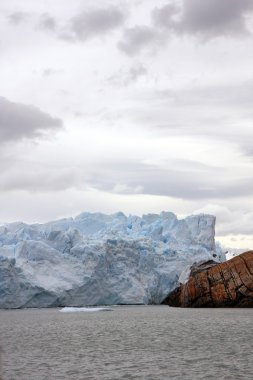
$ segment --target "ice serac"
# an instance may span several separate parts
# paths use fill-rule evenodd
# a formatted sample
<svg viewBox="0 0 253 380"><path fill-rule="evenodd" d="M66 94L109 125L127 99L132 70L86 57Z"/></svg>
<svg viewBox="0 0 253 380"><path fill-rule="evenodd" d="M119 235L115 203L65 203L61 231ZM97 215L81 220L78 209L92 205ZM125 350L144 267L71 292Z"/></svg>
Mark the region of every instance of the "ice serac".
<svg viewBox="0 0 253 380"><path fill-rule="evenodd" d="M248 251L229 260L229 261L218 264L211 261L197 265L192 266L189 278L187 282L174 290L165 298L164 303L170 306L193 307L253 307L253 251Z"/></svg>
<svg viewBox="0 0 253 380"><path fill-rule="evenodd" d="M76 217L59 220L43 224L10 223L0 226L0 308L43 307L68 306L79 307L88 305L136 304L160 303L171 290L175 288L180 274L195 262L210 260L223 261L225 257L220 250L216 248L214 236L215 218L210 215L194 215L180 220L172 213L150 214L142 216L126 216L121 212L111 215L83 213Z"/></svg>

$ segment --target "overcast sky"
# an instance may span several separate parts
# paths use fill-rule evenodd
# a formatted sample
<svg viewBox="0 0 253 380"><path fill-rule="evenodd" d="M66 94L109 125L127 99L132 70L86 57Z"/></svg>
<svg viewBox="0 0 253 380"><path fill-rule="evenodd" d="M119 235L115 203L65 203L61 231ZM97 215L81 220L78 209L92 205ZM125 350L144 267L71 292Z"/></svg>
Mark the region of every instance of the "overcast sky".
<svg viewBox="0 0 253 380"><path fill-rule="evenodd" d="M126 213L138 214L168 210L182 216L198 212L210 213L217 216L217 236L227 246L248 248L253 246L253 0L96 0L42 0L0 0L0 221L23 220L29 222L40 222L77 214L82 211L97 211L112 213L120 210Z"/></svg>

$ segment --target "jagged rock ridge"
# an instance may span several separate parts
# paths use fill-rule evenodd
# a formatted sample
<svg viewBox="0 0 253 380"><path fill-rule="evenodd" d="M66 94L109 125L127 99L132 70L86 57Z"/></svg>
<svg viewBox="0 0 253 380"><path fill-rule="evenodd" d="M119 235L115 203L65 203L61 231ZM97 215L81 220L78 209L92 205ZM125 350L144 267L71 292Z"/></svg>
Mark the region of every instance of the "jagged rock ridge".
<svg viewBox="0 0 253 380"><path fill-rule="evenodd" d="M190 307L253 307L253 251L248 251L229 260L220 264L212 262L208 262L197 266L193 266L188 281L170 293L165 299L163 303L173 306Z"/></svg>
<svg viewBox="0 0 253 380"><path fill-rule="evenodd" d="M216 249L214 237L215 217L208 215L196 215L180 220L172 213L164 212L159 215L149 214L142 217L132 216L127 217L122 213L111 215L83 213L75 218L64 219L44 224L11 223L0 226L0 308L7 308L99 305L122 304L137 304L160 303L169 291L174 288L182 271L194 262L213 259L220 261L224 260L224 256L219 249Z"/></svg>

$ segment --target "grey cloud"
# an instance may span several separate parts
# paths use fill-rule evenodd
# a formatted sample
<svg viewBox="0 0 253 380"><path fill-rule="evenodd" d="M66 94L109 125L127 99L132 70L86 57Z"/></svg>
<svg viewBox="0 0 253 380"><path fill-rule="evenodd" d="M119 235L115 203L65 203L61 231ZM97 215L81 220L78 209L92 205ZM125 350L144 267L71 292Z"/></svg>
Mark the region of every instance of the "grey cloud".
<svg viewBox="0 0 253 380"><path fill-rule="evenodd" d="M196 136L209 137L237 145L245 155L251 155L253 151L253 131L251 127L253 119L252 100L253 102L253 83L249 82L239 84L223 85L201 86L190 89L183 89L176 91L169 90L138 93L136 100L132 99L133 103L133 107L129 107L126 111L125 117L152 130L159 134L185 136Z"/></svg>
<svg viewBox="0 0 253 380"><path fill-rule="evenodd" d="M107 80L108 83L118 86L127 86L138 81L138 79L146 75L147 75L148 72L145 66L141 64L136 64L132 66L131 65L130 69L126 70L121 69L120 71L115 74L109 77Z"/></svg>
<svg viewBox="0 0 253 380"><path fill-rule="evenodd" d="M226 176L225 171L214 171L207 166L197 170L190 162L188 167L180 169L176 161L174 167L178 168L173 170L171 164L166 170L152 165L143 165L140 171L137 170L126 177L126 175L122 176L118 173L118 183L125 183L131 188L141 188L143 194L158 195L167 196L175 198L180 198L189 200L214 199L233 198L244 196L251 196L253 182L252 178L245 178L238 183L238 180L230 179Z"/></svg>
<svg viewBox="0 0 253 380"><path fill-rule="evenodd" d="M171 2L164 6L159 8L157 7L152 11L153 20L156 26L171 30L176 33L183 33L197 35L204 39L222 36L247 34L248 33L245 16L249 12L253 10L253 2L250 0L205 0L183 0L182 7L175 8L177 7Z"/></svg>
<svg viewBox="0 0 253 380"><path fill-rule="evenodd" d="M173 29L175 26L176 21L174 17L178 15L180 12L180 8L177 4L173 3L169 3L161 7L157 7L153 9L152 13L152 17L153 21L156 26L161 27Z"/></svg>
<svg viewBox="0 0 253 380"><path fill-rule="evenodd" d="M2 142L14 140L19 140L25 138L31 138L38 137L44 134L44 132L50 130L57 129L63 126L62 121L58 118L53 118L48 114L33 106L29 105L25 105L21 103L15 103L10 101L3 97L0 97L0 141Z"/></svg>
<svg viewBox="0 0 253 380"><path fill-rule="evenodd" d="M192 162L183 162L179 160L175 160L168 163L168 167L165 169L155 165L136 162L134 166L129 163L125 165L124 170L120 166L113 169L113 166L105 167L97 175L92 178L92 186L101 190L112 191L117 184L124 184L128 190L125 192L130 193L132 189L141 189L141 193L145 194L166 196L190 200L213 199L234 198L244 196L251 196L252 192L253 178L246 178L240 181L228 178L226 171L206 165L202 165Z"/></svg>
<svg viewBox="0 0 253 380"><path fill-rule="evenodd" d="M125 29L122 38L118 44L118 48L126 54L130 56L133 56L137 54L141 51L146 47L151 47L153 48L161 44L161 40L157 34L156 30L148 26L142 25L144 26L137 26L130 28Z"/></svg>
<svg viewBox="0 0 253 380"><path fill-rule="evenodd" d="M244 82L237 84L232 83L225 85L214 85L198 87L194 89L184 91L180 94L178 93L176 101L182 104L197 105L204 103L209 106L215 105L216 106L226 105L230 107L234 107L248 109L252 108L253 94L253 82Z"/></svg>
<svg viewBox="0 0 253 380"><path fill-rule="evenodd" d="M130 81L136 81L138 78L147 74L147 69L142 65L138 65L131 67L131 69L129 71L129 77Z"/></svg>
<svg viewBox="0 0 253 380"><path fill-rule="evenodd" d="M241 149L242 151L246 156L253 157L253 135L249 140L249 138L242 142L241 145Z"/></svg>
<svg viewBox="0 0 253 380"><path fill-rule="evenodd" d="M239 36L251 33L247 28L246 19L246 15L253 10L253 2L250 0L182 0L182 2L172 1L161 7L155 7L151 13L152 26L142 25L137 25L131 28L125 29L122 37L118 44L119 49L130 56L136 55L146 48L156 51L157 47L164 45L169 38L174 35L191 35L199 37L203 40L209 39L221 36Z"/></svg>
<svg viewBox="0 0 253 380"><path fill-rule="evenodd" d="M42 71L42 76L44 77L48 77L56 74L60 72L60 70L56 70L51 68L47 68Z"/></svg>
<svg viewBox="0 0 253 380"><path fill-rule="evenodd" d="M71 30L75 38L82 40L86 40L90 38L103 35L103 34L111 31L114 29L120 27L124 23L126 15L122 11L116 7L110 6L111 7L98 9L96 10L86 11L78 15L72 19L71 26Z"/></svg>
<svg viewBox="0 0 253 380"><path fill-rule="evenodd" d="M33 192L41 192L62 191L74 187L80 187L81 183L77 173L72 169L59 167L55 167L52 165L49 167L34 163L23 162L20 160L17 164L13 163L11 168L9 165L8 170L2 172L2 180L0 186L0 191L19 190L23 190Z"/></svg>
<svg viewBox="0 0 253 380"><path fill-rule="evenodd" d="M21 11L17 11L12 13L11 13L8 18L11 23L16 25L20 24L26 20L29 15L27 15L29 14Z"/></svg>
<svg viewBox="0 0 253 380"><path fill-rule="evenodd" d="M38 16L38 15L30 13L19 11L17 11L12 13L7 17L12 24L17 25L21 24L29 19L30 20L35 19L37 23L37 27L50 31L56 31L57 27L57 23L54 17L53 17L47 13L42 14Z"/></svg>
<svg viewBox="0 0 253 380"><path fill-rule="evenodd" d="M247 178L239 180L228 178L225 170L191 161L176 160L168 162L166 169L155 165L141 162L130 158L129 160L123 159L118 159L117 162L105 159L88 165L84 163L79 166L74 168L65 164L64 166L44 165L40 163L32 162L22 162L22 159L12 164L12 167L2 173L0 186L0 190L4 191L15 190L21 190L43 192L64 190L72 188L83 190L92 188L108 192L117 192L125 194L132 194L139 193L153 195L159 195L188 200L222 199L226 198L234 199L243 196L251 196L253 183L253 178Z"/></svg>
<svg viewBox="0 0 253 380"><path fill-rule="evenodd" d="M227 35L247 32L246 28L244 16L246 12L253 9L253 4L251 0L211 0L203 2L202 0L184 0L184 10L181 25L182 30L191 33L205 33L210 36L221 35Z"/></svg>
<svg viewBox="0 0 253 380"><path fill-rule="evenodd" d="M45 29L51 31L55 31L56 29L57 24L55 18L54 18L48 14L46 14L46 13L42 15L40 19L39 26L40 27L43 29Z"/></svg>
<svg viewBox="0 0 253 380"><path fill-rule="evenodd" d="M55 71L49 68L43 70L43 74L41 74L45 77L47 77L52 75L56 72Z"/></svg>

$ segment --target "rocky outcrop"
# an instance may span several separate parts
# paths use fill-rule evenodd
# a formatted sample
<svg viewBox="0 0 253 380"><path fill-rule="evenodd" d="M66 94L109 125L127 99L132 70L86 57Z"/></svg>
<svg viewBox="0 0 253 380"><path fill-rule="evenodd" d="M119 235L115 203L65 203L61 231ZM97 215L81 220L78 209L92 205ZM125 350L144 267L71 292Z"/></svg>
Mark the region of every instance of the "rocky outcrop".
<svg viewBox="0 0 253 380"><path fill-rule="evenodd" d="M186 283L182 284L169 294L162 303L170 306L183 307L253 307L253 251L248 251L231 259L229 261L218 264L211 261L203 264L191 267L190 277Z"/></svg>

